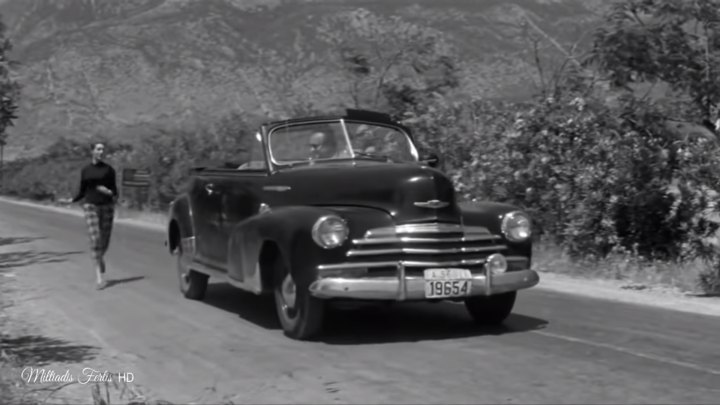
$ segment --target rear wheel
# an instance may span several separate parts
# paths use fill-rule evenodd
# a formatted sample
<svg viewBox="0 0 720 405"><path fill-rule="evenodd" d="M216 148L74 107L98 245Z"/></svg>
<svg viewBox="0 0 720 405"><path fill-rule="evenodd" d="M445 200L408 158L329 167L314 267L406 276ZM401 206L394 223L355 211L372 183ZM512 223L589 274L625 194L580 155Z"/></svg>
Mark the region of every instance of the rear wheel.
<svg viewBox="0 0 720 405"><path fill-rule="evenodd" d="M190 267L190 260L183 252L182 247L178 247L176 251L177 261L177 271L180 290L186 298L196 300L202 300L205 296L209 277L206 275L193 270Z"/></svg>
<svg viewBox="0 0 720 405"><path fill-rule="evenodd" d="M516 300L517 292L512 292L490 296L481 296L471 297L465 300L465 305L468 311L476 323L484 325L497 325L502 324L511 313Z"/></svg>
<svg viewBox="0 0 720 405"><path fill-rule="evenodd" d="M273 285L276 310L279 320L286 336L299 340L307 340L313 338L321 331L325 315L325 302L312 296L306 287L296 285L291 273L279 255L274 262Z"/></svg>

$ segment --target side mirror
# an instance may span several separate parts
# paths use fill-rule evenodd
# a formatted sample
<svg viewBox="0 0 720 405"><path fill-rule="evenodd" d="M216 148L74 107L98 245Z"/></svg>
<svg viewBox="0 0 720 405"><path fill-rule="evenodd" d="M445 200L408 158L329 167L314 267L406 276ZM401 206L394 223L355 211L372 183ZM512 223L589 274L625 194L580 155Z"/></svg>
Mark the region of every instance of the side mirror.
<svg viewBox="0 0 720 405"><path fill-rule="evenodd" d="M424 154L421 158L420 161L426 164L431 167L436 168L440 165L440 160L439 156L435 153L433 152L432 152Z"/></svg>

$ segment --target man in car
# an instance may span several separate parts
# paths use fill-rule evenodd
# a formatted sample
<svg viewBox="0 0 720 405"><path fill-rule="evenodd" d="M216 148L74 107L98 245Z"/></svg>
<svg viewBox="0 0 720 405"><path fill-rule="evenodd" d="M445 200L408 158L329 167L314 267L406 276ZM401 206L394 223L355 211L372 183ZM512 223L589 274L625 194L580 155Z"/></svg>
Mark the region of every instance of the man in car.
<svg viewBox="0 0 720 405"><path fill-rule="evenodd" d="M321 159L327 159L351 157L344 145L341 149L338 146L338 142L334 136L323 132L315 132L310 137L309 143L310 149L310 160Z"/></svg>

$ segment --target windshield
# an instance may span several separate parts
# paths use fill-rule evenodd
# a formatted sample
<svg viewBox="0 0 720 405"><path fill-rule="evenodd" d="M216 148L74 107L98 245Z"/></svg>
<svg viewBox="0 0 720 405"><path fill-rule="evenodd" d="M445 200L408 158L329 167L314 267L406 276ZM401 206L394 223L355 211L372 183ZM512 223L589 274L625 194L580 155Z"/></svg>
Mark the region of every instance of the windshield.
<svg viewBox="0 0 720 405"><path fill-rule="evenodd" d="M291 125L274 130L268 138L270 154L274 163L279 165L348 159L379 159L394 162L414 162L418 160L417 151L408 136L397 128L371 123L336 121L329 122Z"/></svg>

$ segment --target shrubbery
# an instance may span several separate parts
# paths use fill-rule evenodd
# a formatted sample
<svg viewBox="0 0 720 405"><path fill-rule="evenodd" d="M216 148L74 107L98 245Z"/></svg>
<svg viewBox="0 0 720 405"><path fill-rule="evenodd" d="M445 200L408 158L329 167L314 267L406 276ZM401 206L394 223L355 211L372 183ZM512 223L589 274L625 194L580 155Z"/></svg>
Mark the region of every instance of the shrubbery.
<svg viewBox="0 0 720 405"><path fill-rule="evenodd" d="M91 148L90 142L84 142L62 138L57 141L41 156L9 162L4 167L5 172L3 180L3 193L8 195L39 200L53 200L74 195L78 191L80 170L88 161ZM130 145L125 145L111 140L99 139L107 144L110 152L108 156L110 160L115 161L130 149Z"/></svg>
<svg viewBox="0 0 720 405"><path fill-rule="evenodd" d="M130 189L122 191L132 193L121 197L128 206L164 210L169 202L179 193L188 176L190 168L205 161L237 161L245 158L245 144L258 119L251 117L232 116L199 130L173 130L159 131L134 143L125 143L110 139L94 138L92 142L104 142L106 146L106 158L116 169L119 188L123 168L141 168L151 171L151 184L148 195L140 195ZM4 194L24 198L53 201L60 198L73 196L77 192L81 170L90 160L91 141L84 142L62 138L51 146L45 154L38 157L10 162L5 166Z"/></svg>
<svg viewBox="0 0 720 405"><path fill-rule="evenodd" d="M707 233L715 230L710 220L700 215L712 207L702 186L713 187L719 179L716 160L718 145L703 138L680 140L664 123L649 112L634 110L626 115L595 100L574 96L543 101L517 114L513 122L508 122L495 133L475 133L466 149L472 151L471 158L454 173L458 188L468 198L501 199L525 206L537 220L539 230L566 246L574 256L591 254L602 257L617 245L636 250L643 255L667 259L680 257L686 244L707 237Z"/></svg>
<svg viewBox="0 0 720 405"><path fill-rule="evenodd" d="M180 192L188 177L189 170L194 166L206 161L243 161L246 157L247 142L250 135L254 133L257 118L237 116L229 117L207 128L194 131L181 130L161 132L157 135L145 139L130 152L125 154L117 162L118 166L149 169L151 173L151 186L146 200L151 209L164 210L169 202Z"/></svg>
<svg viewBox="0 0 720 405"><path fill-rule="evenodd" d="M465 103L438 102L414 110L404 115L405 123L415 130L418 140L428 147L439 151L445 160L444 169L451 175L462 198L469 200L498 200L517 204L532 213L537 231L549 241L561 245L572 258L598 260L617 254L679 263L699 260L710 268L702 282L706 289L712 289L718 279L716 239L720 217L716 204L720 187L720 147L716 139L680 133L671 127L659 107L635 98L631 92L621 92L612 105L591 89L580 86L555 93L554 97L518 104L477 101Z"/></svg>

